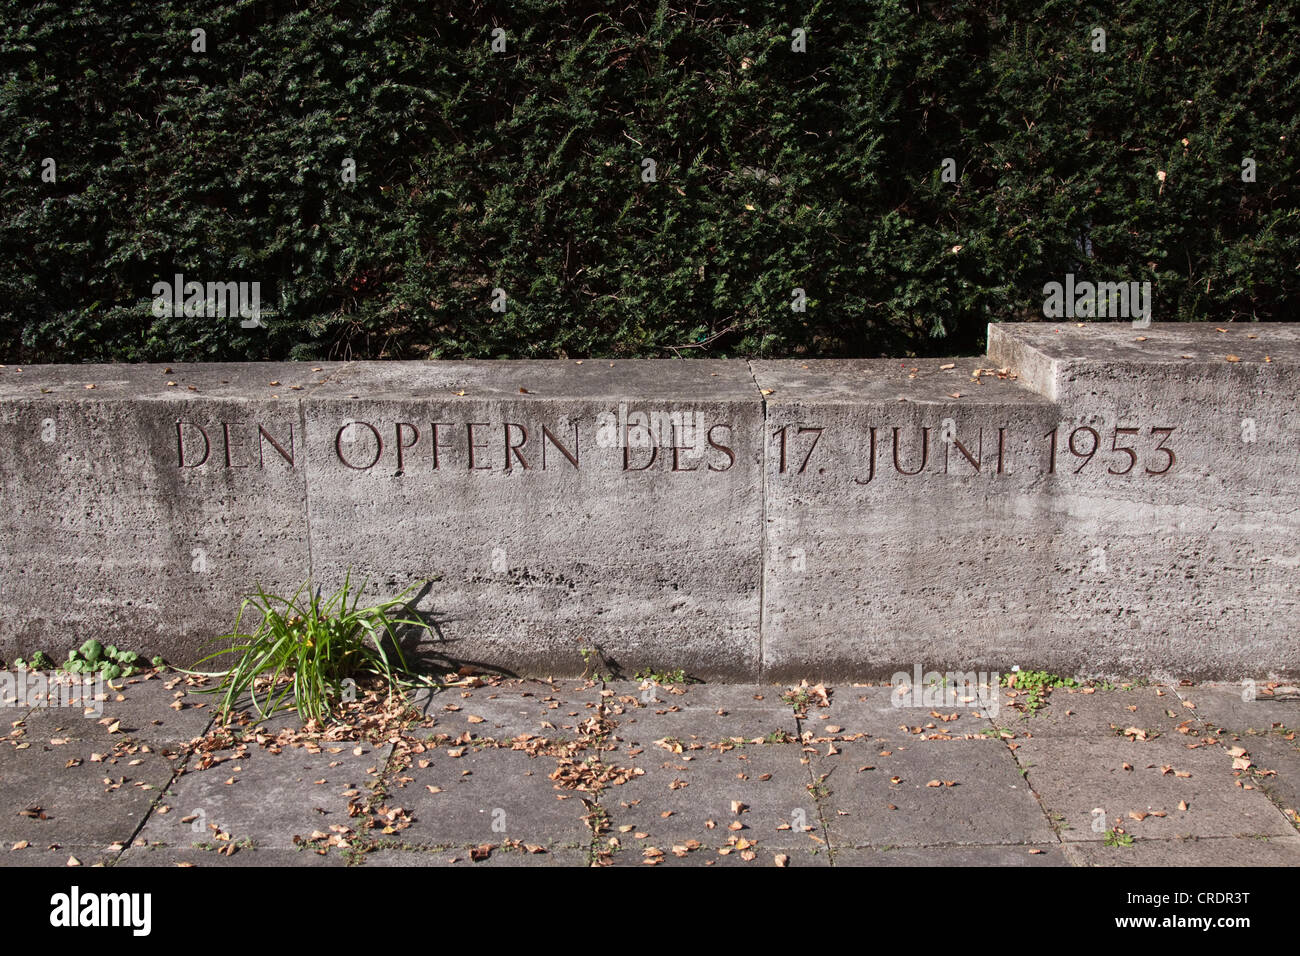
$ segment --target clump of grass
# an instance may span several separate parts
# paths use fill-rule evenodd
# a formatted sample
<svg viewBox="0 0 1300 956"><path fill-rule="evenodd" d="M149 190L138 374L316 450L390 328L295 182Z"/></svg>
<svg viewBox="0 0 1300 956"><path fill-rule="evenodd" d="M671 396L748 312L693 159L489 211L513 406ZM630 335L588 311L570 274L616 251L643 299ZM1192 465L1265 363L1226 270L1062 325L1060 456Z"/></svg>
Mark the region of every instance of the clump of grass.
<svg viewBox="0 0 1300 956"><path fill-rule="evenodd" d="M233 641L232 645L202 659L196 666L233 654L236 661L228 670L206 673L221 680L212 691L223 695L219 713L226 719L242 695L247 694L262 719L284 710L296 709L303 721L327 719L335 703L343 699L346 680L369 677L381 679L391 692L401 692L417 679L408 667L397 641L397 629L403 626L430 629L423 620L397 615L408 594L424 582L419 582L387 601L360 606L366 584L353 588L349 571L341 588L325 598L306 581L290 599L268 593L260 587L241 603L233 631L217 639ZM255 628L246 632L241 625L250 611L261 616ZM258 687L265 689L263 699L258 699Z"/></svg>

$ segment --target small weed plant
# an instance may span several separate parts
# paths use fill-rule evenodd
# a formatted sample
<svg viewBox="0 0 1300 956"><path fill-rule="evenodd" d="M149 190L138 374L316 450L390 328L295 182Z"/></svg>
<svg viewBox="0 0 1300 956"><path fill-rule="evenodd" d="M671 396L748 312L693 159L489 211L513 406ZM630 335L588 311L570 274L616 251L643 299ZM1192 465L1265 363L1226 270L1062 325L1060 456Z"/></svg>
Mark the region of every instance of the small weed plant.
<svg viewBox="0 0 1300 956"><path fill-rule="evenodd" d="M1030 714L1036 713L1046 702L1053 688L1074 688L1081 685L1073 678L1064 678L1046 671L1018 670L1003 676L1002 681L1004 686L1026 692L1025 707Z"/></svg>
<svg viewBox="0 0 1300 956"><path fill-rule="evenodd" d="M1132 846L1134 842L1134 838L1121 830L1115 829L1106 830L1104 841L1104 845L1108 847L1127 847Z"/></svg>
<svg viewBox="0 0 1300 956"><path fill-rule="evenodd" d="M57 664L41 651L35 651L29 661L19 657L13 661L16 669L49 670L79 675L100 675L106 680L132 677L151 666L160 669L163 665L162 657L156 656L146 663L137 652L120 650L115 644L103 645L99 640L89 639L78 648L69 650L67 660L61 664Z"/></svg>
<svg viewBox="0 0 1300 956"><path fill-rule="evenodd" d="M648 681L661 685L677 685L695 682L688 677L683 668L667 671L656 671L651 668L638 669L634 674L634 678L641 681Z"/></svg>

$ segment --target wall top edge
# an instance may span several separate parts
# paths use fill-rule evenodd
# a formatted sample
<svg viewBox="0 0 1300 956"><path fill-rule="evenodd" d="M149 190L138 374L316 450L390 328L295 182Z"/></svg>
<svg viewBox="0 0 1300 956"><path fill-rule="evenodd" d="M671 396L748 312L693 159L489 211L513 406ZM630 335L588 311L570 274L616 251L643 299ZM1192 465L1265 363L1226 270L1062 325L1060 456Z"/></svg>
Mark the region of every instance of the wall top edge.
<svg viewBox="0 0 1300 956"><path fill-rule="evenodd" d="M1142 328L1130 322L1033 322L1029 323L994 323L989 326L990 349L996 351L1000 340L1032 350L1051 362L1150 365L1260 365L1287 366L1300 365L1300 323L1152 323Z"/></svg>

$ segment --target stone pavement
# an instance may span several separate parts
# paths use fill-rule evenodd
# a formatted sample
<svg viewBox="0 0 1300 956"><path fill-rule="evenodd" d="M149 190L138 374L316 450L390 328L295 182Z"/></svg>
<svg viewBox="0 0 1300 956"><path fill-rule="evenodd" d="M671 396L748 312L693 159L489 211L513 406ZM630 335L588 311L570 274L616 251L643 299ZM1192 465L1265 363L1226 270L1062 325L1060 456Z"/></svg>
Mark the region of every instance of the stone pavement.
<svg viewBox="0 0 1300 956"><path fill-rule="evenodd" d="M1238 684L1056 690L1036 713L1021 712L1025 694L1002 689L996 720L976 707L893 707L888 686L787 687L780 686L464 679L462 685L420 694L404 722L371 706L349 728L313 734L288 715L211 734L215 701L172 672L124 683L95 717L70 708L6 706L0 746L0 862L9 865L201 866L842 865L1097 866L1300 865L1300 699L1242 699Z"/></svg>

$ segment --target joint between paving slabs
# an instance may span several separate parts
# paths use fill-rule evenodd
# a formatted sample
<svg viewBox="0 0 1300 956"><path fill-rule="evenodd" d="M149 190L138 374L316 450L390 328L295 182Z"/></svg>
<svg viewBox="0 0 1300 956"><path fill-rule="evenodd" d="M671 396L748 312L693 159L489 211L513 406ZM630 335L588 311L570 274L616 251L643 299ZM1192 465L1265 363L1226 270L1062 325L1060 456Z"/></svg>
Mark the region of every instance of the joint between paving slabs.
<svg viewBox="0 0 1300 956"><path fill-rule="evenodd" d="M184 772L195 752L194 746L195 740L203 739L211 730L216 719L214 715L209 717L208 722L203 731L198 737L181 745L178 760L166 784L160 788L157 796L150 804L140 819L135 829L122 843L122 848L109 858L106 865L113 866L117 864L140 836L151 817L155 815L159 806L170 796L171 789Z"/></svg>
<svg viewBox="0 0 1300 956"><path fill-rule="evenodd" d="M594 733L588 729L588 722L581 722L575 738L556 737L547 739L549 746L534 756L552 758L557 771L566 766L566 759L585 753L595 757L598 762L590 767L599 779L601 769L607 766L600 754L609 748L600 746L617 725L609 715L605 697L600 695ZM599 802L608 786L598 779L590 789L556 786L556 790L566 790L581 800L587 811L583 818L591 836L582 844L555 845L547 849L583 849L590 865L596 865L605 851L602 839L608 828L609 813ZM358 833L348 842L353 864L362 864L364 854L379 849L391 849L424 851L442 849L473 849L472 846L407 844L399 838L367 838ZM410 766L409 751L398 742L390 741L391 750L384 768L371 792L367 806L388 798L390 785ZM514 738L476 737L472 741L456 744L477 750L514 749ZM601 690L609 689L607 683L600 677ZM409 732L403 731L402 740L412 740Z"/></svg>
<svg viewBox="0 0 1300 956"><path fill-rule="evenodd" d="M1260 791L1283 817L1286 823L1300 834L1300 807L1288 807L1285 801L1281 798L1275 783L1260 771L1268 769L1253 765L1253 759L1248 752L1245 757L1252 760L1252 765L1249 769L1252 785ZM1197 718L1201 724L1201 730L1204 735L1211 737L1224 752L1226 757L1232 757L1224 740L1224 736L1230 736L1241 745L1241 741L1256 736L1267 738L1272 735L1272 729L1259 734L1248 732L1237 732L1221 727L1215 722L1198 714ZM1183 702L1191 700L1184 692L1185 688L1174 686L1174 694ZM1286 731L1286 727L1282 725L1281 730ZM1300 743L1296 748L1300 753Z"/></svg>
<svg viewBox="0 0 1300 956"><path fill-rule="evenodd" d="M816 809L818 822L825 845L829 865L834 866L837 849L832 840L828 816L829 806L828 802L832 793L827 781L834 769L818 777L808 750L809 744L805 742L805 732L804 723L807 715L801 716L798 708L792 708L796 731L794 744L800 748L801 758L808 770L808 781L807 788ZM810 729L806 732L810 735L814 733Z"/></svg>
<svg viewBox="0 0 1300 956"><path fill-rule="evenodd" d="M607 849L602 840L609 831L610 812L602 802L605 791L611 788L602 784L593 792L590 800L580 797L588 811L582 818L591 831L591 839L588 849L588 864L593 867L602 865L603 854L614 852ZM598 707L596 718L602 732L599 737L609 738L619 725L608 712L605 691L609 689L603 675L600 680L602 693L598 697ZM582 730L583 724L579 723L579 740L591 738L589 734Z"/></svg>
<svg viewBox="0 0 1300 956"><path fill-rule="evenodd" d="M1068 849L1069 845L1062 837L1060 825L1053 817L1043 798L1030 781L1029 774L1032 765L1021 763L1017 753L1017 747L1013 747L1008 739L1004 737L994 718L986 713L982 716L998 739L1008 751L1026 787L1043 814L1049 828L1057 840L1058 845ZM1069 850L1065 855L1072 865L1081 865Z"/></svg>

